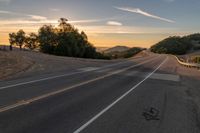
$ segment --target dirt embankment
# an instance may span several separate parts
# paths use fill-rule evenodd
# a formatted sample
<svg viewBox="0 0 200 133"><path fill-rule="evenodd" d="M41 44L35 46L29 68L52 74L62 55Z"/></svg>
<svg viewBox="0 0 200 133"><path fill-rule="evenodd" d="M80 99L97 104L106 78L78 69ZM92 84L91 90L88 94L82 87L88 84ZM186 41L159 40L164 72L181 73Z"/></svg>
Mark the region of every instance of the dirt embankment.
<svg viewBox="0 0 200 133"><path fill-rule="evenodd" d="M15 50L11 52L9 51L0 51L0 80L2 79L15 77L22 76L22 75L28 77L35 75L49 74L57 72L68 71L81 68L84 67L100 67L107 64L114 63L124 60L124 59L109 60L89 59L66 57L50 55L38 52L24 51ZM148 56L147 52L144 51L134 56L134 58L139 58L144 56Z"/></svg>
<svg viewBox="0 0 200 133"><path fill-rule="evenodd" d="M29 76L42 74L47 73L52 73L58 71L70 70L82 67L97 67L114 62L121 61L119 60L107 60L87 59L57 56L45 54L39 52L23 51L15 50L13 51L0 51L0 80L9 78L16 77L24 75Z"/></svg>
<svg viewBox="0 0 200 133"><path fill-rule="evenodd" d="M12 52L0 51L0 79L2 79L8 76L21 72L26 70L35 63L33 62L35 61L32 61L28 58L20 55L14 52Z"/></svg>

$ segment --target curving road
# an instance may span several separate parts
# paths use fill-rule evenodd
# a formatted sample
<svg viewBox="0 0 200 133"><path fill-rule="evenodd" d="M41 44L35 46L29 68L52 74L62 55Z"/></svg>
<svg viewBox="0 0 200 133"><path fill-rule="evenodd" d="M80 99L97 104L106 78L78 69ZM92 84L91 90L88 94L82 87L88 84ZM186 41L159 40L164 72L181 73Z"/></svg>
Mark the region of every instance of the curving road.
<svg viewBox="0 0 200 133"><path fill-rule="evenodd" d="M200 132L199 127L199 97L200 92L199 88L200 73L198 70L185 68L179 65L173 57L165 55L152 55L147 57L132 59L100 67L96 67L76 68L61 74L59 73L49 76L43 76L32 78L30 81L23 78L10 81L5 81L0 83L0 133L80 133L159 133L196 133Z"/></svg>

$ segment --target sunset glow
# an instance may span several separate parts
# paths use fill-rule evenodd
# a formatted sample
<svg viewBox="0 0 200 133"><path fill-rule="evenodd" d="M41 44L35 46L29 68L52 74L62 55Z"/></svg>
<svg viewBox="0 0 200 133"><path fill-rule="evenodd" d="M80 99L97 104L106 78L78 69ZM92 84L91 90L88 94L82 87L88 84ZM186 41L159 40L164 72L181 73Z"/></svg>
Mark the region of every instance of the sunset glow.
<svg viewBox="0 0 200 133"><path fill-rule="evenodd" d="M11 32L15 32L20 29L22 29L28 33L31 32L36 32L42 25L47 24L57 25L57 20L61 17L69 18L69 23L71 23L81 31L82 30L86 32L90 41L96 46L109 47L116 45L126 45L131 47L135 46L148 47L169 36L180 35L184 35L197 32L200 30L199 23L200 19L197 12L200 12L200 2L197 0L192 0L192 6L188 0L156 0L151 2L147 0L142 2L127 0L126 4L122 4L121 0L102 1L88 0L78 0L74 1L70 0L60 0L56 1L52 0L37 1L25 0L0 0L0 44L9 44L8 35Z"/></svg>

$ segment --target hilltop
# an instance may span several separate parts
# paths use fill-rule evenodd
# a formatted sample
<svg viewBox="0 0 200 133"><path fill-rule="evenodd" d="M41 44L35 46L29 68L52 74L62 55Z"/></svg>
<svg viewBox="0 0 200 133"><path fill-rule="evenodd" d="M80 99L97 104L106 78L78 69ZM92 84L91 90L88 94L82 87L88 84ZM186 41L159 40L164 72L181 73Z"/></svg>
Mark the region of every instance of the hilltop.
<svg viewBox="0 0 200 133"><path fill-rule="evenodd" d="M104 53L108 53L117 52L123 52L129 50L130 48L126 46L117 46L110 48L104 51Z"/></svg>
<svg viewBox="0 0 200 133"><path fill-rule="evenodd" d="M169 37L159 42L151 47L151 51L156 53L165 54L169 54L182 55L200 50L200 35L198 32L197 34L193 34L186 36L182 36L184 37L177 36Z"/></svg>

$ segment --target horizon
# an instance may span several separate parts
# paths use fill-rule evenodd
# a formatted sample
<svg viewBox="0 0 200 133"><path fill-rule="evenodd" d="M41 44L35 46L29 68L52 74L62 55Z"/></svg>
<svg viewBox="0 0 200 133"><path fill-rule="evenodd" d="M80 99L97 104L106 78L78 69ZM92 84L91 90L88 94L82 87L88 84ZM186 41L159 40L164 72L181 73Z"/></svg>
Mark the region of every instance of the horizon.
<svg viewBox="0 0 200 133"><path fill-rule="evenodd" d="M17 30L22 29L27 33L36 32L42 25L47 24L57 25L57 21L60 17L64 17L80 31L84 31L88 36L90 42L97 47L111 47L121 45L131 47L141 47L148 48L161 40L170 36L181 36L199 32L200 30L198 12L200 12L200 1L196 0L189 1L187 0L159 0L151 1L145 0L141 1L119 0L112 0L108 1L104 0L100 1L92 0L83 0L85 1L78 0L74 1L66 0L46 0L42 1L36 0L34 2L30 0L0 0L0 44L9 44L8 39L8 34L12 32L16 32Z"/></svg>

